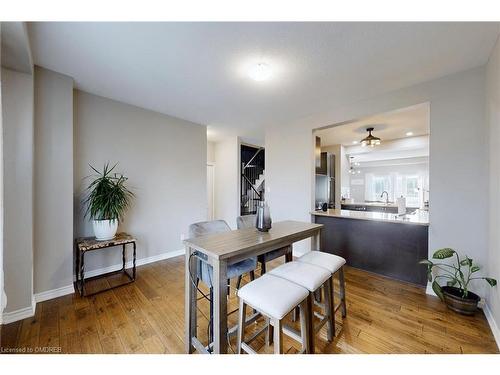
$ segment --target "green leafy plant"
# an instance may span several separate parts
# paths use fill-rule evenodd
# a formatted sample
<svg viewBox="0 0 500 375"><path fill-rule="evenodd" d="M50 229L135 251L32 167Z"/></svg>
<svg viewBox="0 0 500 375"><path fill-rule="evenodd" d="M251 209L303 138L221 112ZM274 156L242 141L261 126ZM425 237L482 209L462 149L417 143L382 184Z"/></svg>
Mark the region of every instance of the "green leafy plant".
<svg viewBox="0 0 500 375"><path fill-rule="evenodd" d="M456 251L450 248L443 248L438 250L434 253L432 258L435 259L440 260L456 256L456 264L438 263L426 259L418 262L427 266L427 273L428 281L432 283L432 288L442 301L444 298L442 288L437 280L443 279L447 280L446 285L450 287L458 287L462 292L462 298L467 298L469 290L469 285L472 280L485 280L490 286L494 286L498 283L495 279L487 277L474 277L473 275L480 270L479 266L473 263L472 259L466 256L462 260ZM433 269L441 270L441 273L433 277Z"/></svg>
<svg viewBox="0 0 500 375"><path fill-rule="evenodd" d="M86 206L85 217L96 220L117 220L122 221L125 212L129 206L134 195L125 185L127 178L121 174L113 172L117 164L110 168L109 163L105 163L102 173L89 164L90 168L97 174L87 177L94 178L87 188L87 194L82 203Z"/></svg>

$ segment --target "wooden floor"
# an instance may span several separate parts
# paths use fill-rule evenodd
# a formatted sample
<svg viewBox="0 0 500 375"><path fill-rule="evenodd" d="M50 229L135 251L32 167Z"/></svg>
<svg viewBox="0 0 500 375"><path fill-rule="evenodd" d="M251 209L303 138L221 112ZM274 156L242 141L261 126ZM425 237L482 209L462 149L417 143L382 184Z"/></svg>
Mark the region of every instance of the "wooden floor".
<svg viewBox="0 0 500 375"><path fill-rule="evenodd" d="M3 326L1 332L1 352L15 351L26 352L52 351L66 353L184 353L184 257L176 258L138 267L138 278L135 283L87 298L70 295L37 304L35 317ZM335 341L331 343L326 342L326 326L316 338L316 351L322 353L499 353L484 315L481 311L474 317L461 316L449 311L436 297L426 295L424 289L351 268L346 269L346 281L348 316L343 322L339 313L336 318L337 324ZM201 297L198 311L199 335L203 341L207 339L208 302ZM266 346L262 337L251 344L258 352L269 353L273 350ZM285 349L287 353L296 353L299 349L298 343L285 337ZM237 302L233 289L229 304L230 311L236 310ZM249 332L262 325L260 320L249 327ZM230 325L234 325L237 313L230 314ZM109 281L94 282L93 287L98 288ZM236 346L231 339L231 349Z"/></svg>

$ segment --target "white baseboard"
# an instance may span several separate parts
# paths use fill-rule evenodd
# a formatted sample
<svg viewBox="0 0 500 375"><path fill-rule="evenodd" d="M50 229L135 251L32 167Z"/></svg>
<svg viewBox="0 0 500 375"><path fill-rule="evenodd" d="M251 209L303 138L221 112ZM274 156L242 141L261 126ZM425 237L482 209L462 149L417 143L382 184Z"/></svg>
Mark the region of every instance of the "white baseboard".
<svg viewBox="0 0 500 375"><path fill-rule="evenodd" d="M59 288L38 293L33 296L32 302L32 306L17 310L12 312L4 313L0 315L0 324L8 324L20 320L34 316L36 303L74 293L74 287L73 284ZM177 251L168 252L153 256L136 260L136 266L139 266L167 259L183 255L185 254L185 248ZM111 266L93 270L85 273L85 277L92 277L122 269L122 264L117 264ZM126 267L129 268L133 266L133 261L126 262Z"/></svg>
<svg viewBox="0 0 500 375"><path fill-rule="evenodd" d="M34 297L36 303L45 301L49 300L66 295L74 293L74 288L73 284L71 284L63 287L35 294Z"/></svg>
<svg viewBox="0 0 500 375"><path fill-rule="evenodd" d="M7 324L12 323L16 321L32 317L35 313L36 302L35 301L33 297L32 301L32 305L28 307L17 310L10 312L4 312L2 315L1 324Z"/></svg>
<svg viewBox="0 0 500 375"><path fill-rule="evenodd" d="M427 295L431 295L437 297L437 296L433 289L432 290L432 286L431 283L427 283L426 289L426 293Z"/></svg>
<svg viewBox="0 0 500 375"><path fill-rule="evenodd" d="M500 331L496 321L495 320L491 311L488 304L486 302L483 307L483 311L489 324L491 330L493 334L498 347L500 348Z"/></svg>

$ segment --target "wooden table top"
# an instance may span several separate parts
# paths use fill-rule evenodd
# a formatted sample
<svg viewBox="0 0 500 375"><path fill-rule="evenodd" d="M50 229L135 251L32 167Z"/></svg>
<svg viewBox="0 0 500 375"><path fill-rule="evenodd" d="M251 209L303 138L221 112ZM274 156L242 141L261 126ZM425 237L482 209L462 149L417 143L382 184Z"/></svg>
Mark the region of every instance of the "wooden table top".
<svg viewBox="0 0 500 375"><path fill-rule="evenodd" d="M126 233L122 232L116 234L115 238L108 240L98 240L94 237L82 237L76 239L76 244L79 250L82 251L94 250L108 247L121 245L134 242L136 241L134 237Z"/></svg>
<svg viewBox="0 0 500 375"><path fill-rule="evenodd" d="M184 240L185 245L195 249L215 259L227 259L238 255L244 252L255 250L261 248L268 247L283 241L288 241L292 242L300 240L313 235L324 226L323 225L314 223L294 221L280 221L272 224L272 228L267 232L261 232L254 228L249 228L213 234L210 234Z"/></svg>

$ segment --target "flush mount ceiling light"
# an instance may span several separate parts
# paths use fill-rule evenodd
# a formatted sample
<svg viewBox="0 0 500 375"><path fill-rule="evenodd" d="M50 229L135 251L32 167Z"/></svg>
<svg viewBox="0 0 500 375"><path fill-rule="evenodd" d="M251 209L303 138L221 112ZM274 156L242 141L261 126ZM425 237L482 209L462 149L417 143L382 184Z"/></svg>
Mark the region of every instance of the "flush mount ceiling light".
<svg viewBox="0 0 500 375"><path fill-rule="evenodd" d="M365 130L369 133L368 136L361 140L361 146L365 147L368 146L373 147L381 144L381 139L372 135L372 131L375 129L372 127L368 128Z"/></svg>
<svg viewBox="0 0 500 375"><path fill-rule="evenodd" d="M251 67L248 74L252 79L259 82L268 80L271 76L271 71L268 65L264 63L258 63Z"/></svg>

